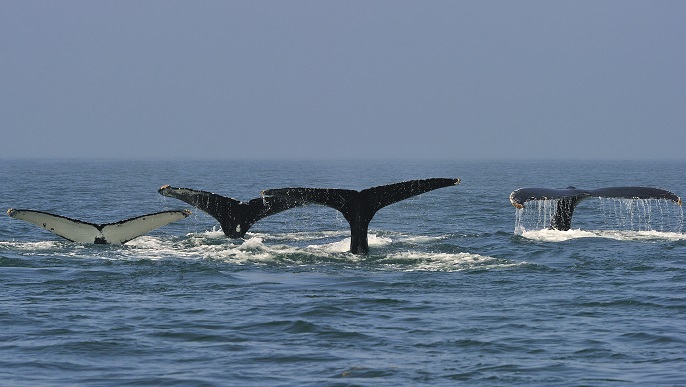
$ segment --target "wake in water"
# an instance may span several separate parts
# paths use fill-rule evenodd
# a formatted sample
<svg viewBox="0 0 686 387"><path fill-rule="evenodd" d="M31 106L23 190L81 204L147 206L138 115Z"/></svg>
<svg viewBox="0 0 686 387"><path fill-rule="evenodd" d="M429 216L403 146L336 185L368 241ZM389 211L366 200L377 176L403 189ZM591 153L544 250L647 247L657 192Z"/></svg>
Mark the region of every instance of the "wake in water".
<svg viewBox="0 0 686 387"><path fill-rule="evenodd" d="M528 206L515 210L515 226L514 233L530 239L550 241L562 241L579 238L596 237L620 240L681 240L686 239L686 234L682 234L684 218L683 208L669 200L661 199L631 199L609 198L596 198L583 202L575 214L573 228L567 231L552 230L550 226L555 215L558 199L531 201Z"/></svg>
<svg viewBox="0 0 686 387"><path fill-rule="evenodd" d="M350 238L345 231L330 231L277 234L249 233L244 240L228 240L220 229L174 237L168 236L142 236L123 246L102 246L86 244L77 244L65 241L35 242L0 242L0 255L19 258L27 256L124 260L162 260L166 259L213 260L239 265L268 265L304 266L319 264L338 264L358 266L380 270L403 271L455 271L479 269L495 269L516 266L521 262L458 251L457 247L443 247L440 252L433 251L434 244L441 243L448 236L423 236L392 232L370 232L369 245L375 248L375 255L357 255L349 252Z"/></svg>

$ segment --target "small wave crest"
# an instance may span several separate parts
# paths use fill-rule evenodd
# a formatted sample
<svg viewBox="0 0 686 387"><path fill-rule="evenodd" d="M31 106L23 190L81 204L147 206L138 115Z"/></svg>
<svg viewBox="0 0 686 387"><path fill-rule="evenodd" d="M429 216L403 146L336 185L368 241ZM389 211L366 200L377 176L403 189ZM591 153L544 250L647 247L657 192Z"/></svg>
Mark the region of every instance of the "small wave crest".
<svg viewBox="0 0 686 387"><path fill-rule="evenodd" d="M390 254L379 262L385 264L388 268L406 271L459 271L481 269L496 269L516 266L523 263L465 252L453 253L446 253L424 252L413 251Z"/></svg>

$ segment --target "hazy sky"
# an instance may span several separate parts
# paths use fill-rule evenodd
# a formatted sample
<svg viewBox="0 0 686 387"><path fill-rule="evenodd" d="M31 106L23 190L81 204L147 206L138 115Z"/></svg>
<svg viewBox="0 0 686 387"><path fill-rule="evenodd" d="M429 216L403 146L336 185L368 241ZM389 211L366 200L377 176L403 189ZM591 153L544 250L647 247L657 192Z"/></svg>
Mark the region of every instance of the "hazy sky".
<svg viewBox="0 0 686 387"><path fill-rule="evenodd" d="M605 159L686 158L686 1L168 1L0 1L0 158L104 157L109 158L483 158L596 158Z"/></svg>

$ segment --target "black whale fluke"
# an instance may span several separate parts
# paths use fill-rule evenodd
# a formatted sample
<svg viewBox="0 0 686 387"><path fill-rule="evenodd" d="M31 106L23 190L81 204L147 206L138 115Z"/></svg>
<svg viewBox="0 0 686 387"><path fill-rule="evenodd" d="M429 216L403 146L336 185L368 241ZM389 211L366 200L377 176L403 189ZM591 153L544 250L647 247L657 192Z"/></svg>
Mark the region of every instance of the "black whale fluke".
<svg viewBox="0 0 686 387"><path fill-rule="evenodd" d="M32 210L16 209L11 208L6 212L10 217L32 223L72 242L98 244L123 244L154 229L185 218L191 214L189 210L164 211L140 216L112 223L100 224L91 223L45 212Z"/></svg>
<svg viewBox="0 0 686 387"><path fill-rule="evenodd" d="M187 188L179 188L166 185L157 190L161 195L181 200L209 214L219 222L225 235L230 238L243 238L252 225L263 218L300 205L301 202L285 198L255 198L246 203L214 193Z"/></svg>
<svg viewBox="0 0 686 387"><path fill-rule="evenodd" d="M355 254L364 254L368 252L368 226L376 212L381 208L405 199L440 188L456 185L460 183L460 178L430 178L432 179L414 180L370 188L360 191L344 189L310 188L291 188L271 189L263 191L262 195L267 198L283 197L304 202L325 205L340 211L349 223L351 231L351 240L350 251Z"/></svg>
<svg viewBox="0 0 686 387"><path fill-rule="evenodd" d="M682 204L681 198L669 191L660 188L642 187L609 187L590 190L581 190L571 186L566 189L534 188L521 188L513 191L510 195L510 201L512 205L519 209L524 207L524 203L531 200L558 200L555 211L552 217L550 228L565 231L571 229L571 222L574 210L577 204L581 201L591 197L614 198L637 199L664 199L673 201L679 205Z"/></svg>

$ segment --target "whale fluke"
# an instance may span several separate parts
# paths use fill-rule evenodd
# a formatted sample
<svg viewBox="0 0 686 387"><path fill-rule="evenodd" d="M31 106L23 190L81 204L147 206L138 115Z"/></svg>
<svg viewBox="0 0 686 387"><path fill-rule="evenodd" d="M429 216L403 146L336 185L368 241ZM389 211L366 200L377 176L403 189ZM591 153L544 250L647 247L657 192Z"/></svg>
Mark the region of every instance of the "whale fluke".
<svg viewBox="0 0 686 387"><path fill-rule="evenodd" d="M531 200L550 200L557 199L556 209L551 221L550 228L565 231L570 229L573 213L576 206L582 200L593 197L610 198L641 199L664 199L673 201L679 205L683 204L681 198L669 191L660 188L642 187L609 187L590 190L583 190L572 187L564 189L534 188L521 188L514 191L510 194L510 201L512 205L519 209L524 208L524 203Z"/></svg>
<svg viewBox="0 0 686 387"><path fill-rule="evenodd" d="M79 243L106 244L123 244L150 231L168 224L185 218L190 215L190 210L167 211L148 214L112 223L96 224L39 211L10 208L7 213L10 217L34 224L68 240Z"/></svg>
<svg viewBox="0 0 686 387"><path fill-rule="evenodd" d="M166 185L157 190L161 195L178 199L200 209L215 218L220 224L225 235L230 238L243 238L252 225L263 218L297 206L303 203L292 199L276 197L272 198L255 198L246 203L214 193L186 188L179 188Z"/></svg>
<svg viewBox="0 0 686 387"><path fill-rule="evenodd" d="M461 179L437 178L414 180L370 188L360 191L345 189L307 188L286 188L265 190L261 193L266 197L284 197L305 202L319 204L331 207L341 212L350 225L351 233L351 239L350 252L357 254L365 254L369 251L367 234L369 224L375 214L379 209L410 197L441 188L459 184Z"/></svg>

